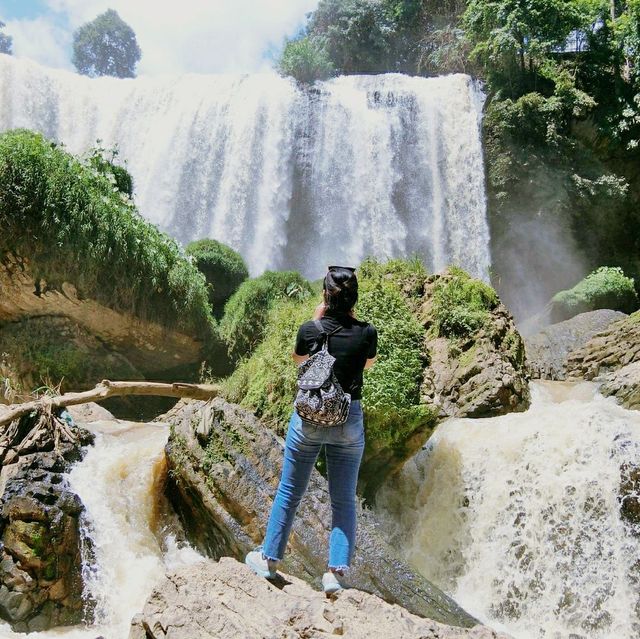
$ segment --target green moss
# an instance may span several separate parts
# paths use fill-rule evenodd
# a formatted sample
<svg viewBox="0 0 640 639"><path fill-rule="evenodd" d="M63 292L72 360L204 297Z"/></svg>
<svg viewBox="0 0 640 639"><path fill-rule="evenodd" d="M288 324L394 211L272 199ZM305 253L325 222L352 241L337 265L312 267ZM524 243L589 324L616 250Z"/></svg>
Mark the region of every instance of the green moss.
<svg viewBox="0 0 640 639"><path fill-rule="evenodd" d="M194 258L196 266L205 276L209 290L209 299L215 316L219 318L222 316L226 302L249 275L247 267L240 254L231 248L213 239L203 239L190 243L186 248L186 253Z"/></svg>
<svg viewBox="0 0 640 639"><path fill-rule="evenodd" d="M311 285L297 273L292 271L278 272L267 271L261 276L245 281L228 301L220 327L220 332L228 347L229 356L234 360L251 354L255 348L263 339L269 311L277 301L282 299L303 300L309 298L312 293Z"/></svg>
<svg viewBox="0 0 640 639"><path fill-rule="evenodd" d="M227 398L255 411L257 415L263 418L277 430L283 432L292 410L292 405L296 390L296 367L291 357L299 325L310 319L319 300L313 298L303 300L289 299L282 300L269 311L266 319L265 338L250 357L242 361L231 377L224 381L223 388Z"/></svg>
<svg viewBox="0 0 640 639"><path fill-rule="evenodd" d="M556 322L568 319L580 313L600 309L610 309L630 313L638 308L638 297L636 293L633 279L625 276L621 268L617 267L601 267L590 274L571 289L557 293L551 300L551 309L552 321Z"/></svg>
<svg viewBox="0 0 640 639"><path fill-rule="evenodd" d="M201 335L207 339L216 340L215 324L211 314L204 277L182 254L175 242L141 217L132 202L104 172L78 160L40 135L25 130L17 130L0 135L0 254L0 260L12 253L27 260L39 288L58 288L65 280L74 283L81 297L90 297L109 307Z"/></svg>
<svg viewBox="0 0 640 639"><path fill-rule="evenodd" d="M437 280L434 287L432 312L433 329L438 336L450 338L460 338L472 335L485 326L490 319L490 311L498 305L498 296L492 287L481 281L470 277L466 272L456 267L451 267L446 274Z"/></svg>

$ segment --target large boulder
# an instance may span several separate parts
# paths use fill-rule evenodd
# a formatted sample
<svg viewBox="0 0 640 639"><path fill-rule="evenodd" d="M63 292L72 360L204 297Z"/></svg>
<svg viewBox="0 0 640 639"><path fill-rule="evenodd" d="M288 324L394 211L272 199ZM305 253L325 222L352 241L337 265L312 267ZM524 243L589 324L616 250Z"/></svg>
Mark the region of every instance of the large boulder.
<svg viewBox="0 0 640 639"><path fill-rule="evenodd" d="M81 456L81 447L92 440L92 434L65 421L67 432L73 432L74 441L67 441L59 434L53 434L57 417L37 414L12 423L3 434L0 450L2 469L0 475L0 617L9 623L14 631L25 632L42 631L55 626L76 624L83 620L84 609L79 517L83 509L80 498L70 490L66 477L70 464ZM43 428L44 420L52 428Z"/></svg>
<svg viewBox="0 0 640 639"><path fill-rule="evenodd" d="M603 309L579 314L572 318L543 328L533 335L525 338L528 364L532 378L556 380L564 380L566 376L566 369L567 359L570 353L584 346L592 337L606 329L614 322L627 317L624 313L607 309Z"/></svg>
<svg viewBox="0 0 640 639"><path fill-rule="evenodd" d="M640 311L639 311L610 325L607 329L597 334L583 346L571 352L567 359L567 377L591 380L608 372L617 370L633 362L640 361Z"/></svg>
<svg viewBox="0 0 640 639"><path fill-rule="evenodd" d="M155 588L141 613L133 619L129 639L192 639L205 636L220 639L235 639L239 637L305 639L339 635L355 639L382 637L400 639L509 639L506 635L482 626L464 629L444 625L412 614L397 605L390 604L373 595L358 590L348 589L331 598L327 598L296 577L282 574L273 583L258 577L246 566L224 556L219 562L208 561L195 564L167 575Z"/></svg>
<svg viewBox="0 0 640 639"><path fill-rule="evenodd" d="M250 412L219 398L206 403L201 401L181 402L164 417L172 426L167 448L168 470L167 495L183 524L191 543L202 552L216 559L226 555L241 558L262 541L268 517L279 479L283 454L283 442ZM412 570L400 559L379 530L377 517L370 510L360 510L357 550L350 574L353 586L404 606L412 613L455 626L473 626L476 622L446 595ZM298 510L283 568L288 573L319 585L319 577L326 568L331 511L327 482L319 472L314 471L306 494Z"/></svg>
<svg viewBox="0 0 640 639"><path fill-rule="evenodd" d="M448 335L441 330L433 330L437 317L438 290L464 287L487 287L483 283L469 278L456 269L451 269L440 275L431 276L426 282L420 316L426 328L425 345L428 361L421 390L423 402L437 406L446 416L465 417L488 417L527 409L530 403L530 394L527 374L524 343L516 328L512 317L496 296L492 301L488 301L483 309L484 319L460 321L461 326L470 325L469 329ZM457 304L459 309L462 305L462 299Z"/></svg>

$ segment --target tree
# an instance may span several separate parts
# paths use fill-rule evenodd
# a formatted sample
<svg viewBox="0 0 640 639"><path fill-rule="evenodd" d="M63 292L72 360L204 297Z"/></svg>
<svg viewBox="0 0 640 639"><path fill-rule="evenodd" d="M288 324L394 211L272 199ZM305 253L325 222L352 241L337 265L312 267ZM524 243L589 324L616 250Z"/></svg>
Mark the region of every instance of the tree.
<svg viewBox="0 0 640 639"><path fill-rule="evenodd" d="M299 39L287 41L282 54L277 64L278 71L285 76L291 76L301 83L308 83L329 78L335 70L327 52L317 40L310 35Z"/></svg>
<svg viewBox="0 0 640 639"><path fill-rule="evenodd" d="M6 26L4 22L0 21L0 53L12 55L12 48L13 38L6 34L2 33L2 29Z"/></svg>
<svg viewBox="0 0 640 639"><path fill-rule="evenodd" d="M135 34L131 27L122 20L116 11L109 9L92 21L81 26L74 34L72 61L79 73L91 76L113 76L123 78L135 77L135 68L141 57L141 51L138 45Z"/></svg>

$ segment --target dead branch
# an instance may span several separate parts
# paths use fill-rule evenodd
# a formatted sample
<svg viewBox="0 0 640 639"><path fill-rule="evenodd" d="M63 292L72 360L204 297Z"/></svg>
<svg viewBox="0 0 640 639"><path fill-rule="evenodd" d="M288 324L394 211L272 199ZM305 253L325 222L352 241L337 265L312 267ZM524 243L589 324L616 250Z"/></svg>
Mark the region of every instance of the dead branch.
<svg viewBox="0 0 640 639"><path fill-rule="evenodd" d="M22 416L38 410L57 408L91 402L99 402L111 397L129 395L140 395L200 399L209 399L218 395L220 390L217 385L207 384L143 382L131 381L118 381L102 380L95 388L87 391L74 393L67 393L57 396L46 396L39 399L11 406L6 410L0 413L0 428L5 427Z"/></svg>

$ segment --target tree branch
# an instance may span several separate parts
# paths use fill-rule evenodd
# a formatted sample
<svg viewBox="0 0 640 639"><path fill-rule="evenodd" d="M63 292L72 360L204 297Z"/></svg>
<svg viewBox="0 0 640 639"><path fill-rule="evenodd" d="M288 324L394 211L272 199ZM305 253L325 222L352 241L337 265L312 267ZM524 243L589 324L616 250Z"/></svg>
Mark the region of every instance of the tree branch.
<svg viewBox="0 0 640 639"><path fill-rule="evenodd" d="M47 407L57 408L91 402L99 402L110 397L129 395L144 395L199 399L209 399L218 395L220 390L217 385L207 384L173 383L140 382L134 381L118 381L102 380L95 388L84 392L68 393L53 397L46 396L40 399L12 406L5 412L0 412L0 427L4 427L20 417L33 411Z"/></svg>

